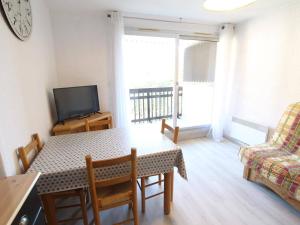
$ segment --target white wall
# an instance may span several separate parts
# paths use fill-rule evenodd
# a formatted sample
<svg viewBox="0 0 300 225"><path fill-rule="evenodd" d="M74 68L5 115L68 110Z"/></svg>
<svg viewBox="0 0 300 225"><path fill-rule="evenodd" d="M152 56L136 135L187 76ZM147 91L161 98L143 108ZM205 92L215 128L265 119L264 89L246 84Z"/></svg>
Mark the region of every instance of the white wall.
<svg viewBox="0 0 300 225"><path fill-rule="evenodd" d="M31 0L33 19L33 29L32 34L29 40L25 42L18 40L12 33L6 24L2 16L0 16L0 91L0 102L1 106L0 115L0 149L3 165L0 161L0 169L4 167L6 175L12 175L19 172L19 166L17 162L16 149L20 146L24 145L30 141L31 133L38 132L44 140L48 138L52 124L52 117L50 108L51 100L51 89L56 85L57 77L55 65L54 52L49 12L44 2L39 0ZM5 173L1 170L0 175Z"/></svg>
<svg viewBox="0 0 300 225"><path fill-rule="evenodd" d="M184 69L183 73L184 81L189 82L196 82L207 81L214 82L215 70L216 52L217 44L213 42L201 42L201 43L193 45L185 49L184 54Z"/></svg>
<svg viewBox="0 0 300 225"><path fill-rule="evenodd" d="M107 61L107 31L106 16L103 12L98 14L92 13L75 14L69 13L54 13L53 11L52 16L53 31L55 44L56 61L59 83L59 87L87 85L92 84L97 84L100 98L100 105L101 111L108 110L108 96Z"/></svg>
<svg viewBox="0 0 300 225"><path fill-rule="evenodd" d="M289 104L300 100L300 60L300 1L292 5L288 6L271 11L262 16L253 19L236 26L236 34L235 41L237 52L236 56L235 83L234 81L233 96L232 113L235 117L273 128L277 125L278 121L286 106Z"/></svg>

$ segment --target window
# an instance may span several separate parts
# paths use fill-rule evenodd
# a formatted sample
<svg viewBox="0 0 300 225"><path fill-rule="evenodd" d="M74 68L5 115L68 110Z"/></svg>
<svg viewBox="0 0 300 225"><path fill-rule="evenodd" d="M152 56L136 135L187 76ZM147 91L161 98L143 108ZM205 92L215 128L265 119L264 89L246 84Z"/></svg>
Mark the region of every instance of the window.
<svg viewBox="0 0 300 225"><path fill-rule="evenodd" d="M202 41L195 39L188 39L184 37L177 38L129 35L126 35L124 42L124 68L130 90L131 121L135 123L142 123L149 122L154 123L162 118L168 118L181 127L190 127L211 124L214 72L215 66L216 46L215 42Z"/></svg>

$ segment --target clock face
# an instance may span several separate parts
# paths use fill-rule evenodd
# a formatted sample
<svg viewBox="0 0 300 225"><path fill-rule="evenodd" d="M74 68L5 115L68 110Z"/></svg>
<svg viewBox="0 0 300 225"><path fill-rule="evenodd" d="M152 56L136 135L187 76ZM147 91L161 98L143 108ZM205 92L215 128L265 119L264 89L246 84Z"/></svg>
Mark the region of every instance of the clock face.
<svg viewBox="0 0 300 225"><path fill-rule="evenodd" d="M2 6L4 10L5 14L10 25L16 36L22 40L27 40L30 36L32 28L32 17L31 8L29 0L1 0Z"/></svg>

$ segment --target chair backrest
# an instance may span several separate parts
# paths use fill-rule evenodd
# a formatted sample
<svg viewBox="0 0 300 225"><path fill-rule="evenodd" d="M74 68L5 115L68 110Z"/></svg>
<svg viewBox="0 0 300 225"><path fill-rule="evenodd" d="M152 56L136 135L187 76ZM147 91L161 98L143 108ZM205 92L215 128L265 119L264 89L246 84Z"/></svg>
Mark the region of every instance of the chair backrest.
<svg viewBox="0 0 300 225"><path fill-rule="evenodd" d="M104 160L92 161L92 159L90 155L85 156L89 185L91 192L92 197L93 205L97 207L97 212L99 209L99 207L101 203L102 202L97 199L97 191L96 191L98 187L107 187L119 184L126 183L130 181L132 182L132 188L133 193L136 193L137 170L136 158L136 149L132 148L130 153L132 154L121 157L112 159ZM108 167L125 164L130 163L131 164L131 168L130 172L126 175L121 176L107 179L97 179L95 173L95 169L100 168Z"/></svg>
<svg viewBox="0 0 300 225"><path fill-rule="evenodd" d="M292 153L294 153L300 156L300 102L289 105L284 113L281 118L277 127L271 140L270 139L271 144L275 145L280 147L280 149L288 151Z"/></svg>
<svg viewBox="0 0 300 225"><path fill-rule="evenodd" d="M33 134L32 137L32 139L30 143L24 147L22 147L18 148L18 152L19 158L20 158L23 165L23 169L25 173L26 172L30 166L34 159L42 149L43 148L43 144L42 144L38 134ZM31 158L28 157L31 156Z"/></svg>
<svg viewBox="0 0 300 225"><path fill-rule="evenodd" d="M90 121L86 120L85 123L85 131L95 130L110 129L112 128L112 118L110 117L102 120L94 121Z"/></svg>
<svg viewBox="0 0 300 225"><path fill-rule="evenodd" d="M165 134L164 133L165 129L168 129L173 135L173 141L176 145L178 141L179 130L179 127L178 126L174 128L167 124L165 119L162 119L161 129L161 133Z"/></svg>

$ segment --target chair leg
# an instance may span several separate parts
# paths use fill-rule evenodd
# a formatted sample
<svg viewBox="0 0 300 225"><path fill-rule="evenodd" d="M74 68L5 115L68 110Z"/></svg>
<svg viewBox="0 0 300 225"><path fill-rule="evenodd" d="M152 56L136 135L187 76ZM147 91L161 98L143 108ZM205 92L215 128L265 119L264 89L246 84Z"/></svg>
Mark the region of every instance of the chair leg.
<svg viewBox="0 0 300 225"><path fill-rule="evenodd" d="M89 225L88 222L87 210L86 205L86 195L85 190L80 190L80 205L81 203L82 216L84 225Z"/></svg>
<svg viewBox="0 0 300 225"><path fill-rule="evenodd" d="M101 218L100 215L100 211L98 207L97 202L95 202L95 198L94 200L92 193L90 193L92 206L94 221L93 225L94 224L95 225L100 225Z"/></svg>
<svg viewBox="0 0 300 225"><path fill-rule="evenodd" d="M146 198L145 193L145 179L143 176L141 179L141 193L142 207L142 212L145 213L145 203L146 199L144 198Z"/></svg>
<svg viewBox="0 0 300 225"><path fill-rule="evenodd" d="M44 194L40 196L43 203L43 207L45 212L45 215L47 220L47 224L55 225L59 225L58 224L56 217L55 202L55 201L51 194Z"/></svg>
<svg viewBox="0 0 300 225"><path fill-rule="evenodd" d="M243 174L243 178L247 180L250 180L251 173L251 169L249 167L245 166L244 169Z"/></svg>
<svg viewBox="0 0 300 225"><path fill-rule="evenodd" d="M136 193L133 197L133 206L132 210L133 209L134 225L139 225L139 220L138 209L137 198Z"/></svg>
<svg viewBox="0 0 300 225"><path fill-rule="evenodd" d="M99 216L100 212L94 207L94 203L93 206L94 223L96 225L101 225L100 222L100 214Z"/></svg>
<svg viewBox="0 0 300 225"><path fill-rule="evenodd" d="M85 194L86 204L87 206L90 202L90 196L88 188L85 188L84 190Z"/></svg>
<svg viewBox="0 0 300 225"><path fill-rule="evenodd" d="M163 184L162 183L162 175L160 174L158 175L159 185Z"/></svg>

